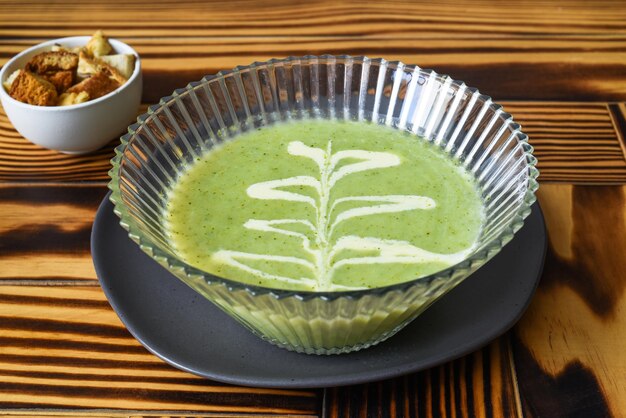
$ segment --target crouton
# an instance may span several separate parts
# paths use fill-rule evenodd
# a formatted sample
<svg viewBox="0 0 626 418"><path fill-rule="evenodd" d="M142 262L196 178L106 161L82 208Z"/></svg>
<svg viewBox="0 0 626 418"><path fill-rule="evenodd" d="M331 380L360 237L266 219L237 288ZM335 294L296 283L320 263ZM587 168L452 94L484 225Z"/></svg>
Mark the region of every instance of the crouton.
<svg viewBox="0 0 626 418"><path fill-rule="evenodd" d="M3 86L7 92L9 92L11 88L11 86L13 82L17 77L19 74L21 70L18 69L11 73L3 83Z"/></svg>
<svg viewBox="0 0 626 418"><path fill-rule="evenodd" d="M96 58L91 57L84 51L79 52L79 58L78 71L79 75L92 75L99 72L103 72L120 84L124 84L127 80L116 68L108 64L101 59L104 57Z"/></svg>
<svg viewBox="0 0 626 418"><path fill-rule="evenodd" d="M41 106L51 106L55 105L58 97L56 89L53 84L41 77L29 71L24 70L20 72L12 84L9 94L15 99L25 103Z"/></svg>
<svg viewBox="0 0 626 418"><path fill-rule="evenodd" d="M112 50L111 46L101 30L97 30L92 37L88 42L86 46L86 51L87 49L89 55L94 57L98 57L109 54Z"/></svg>
<svg viewBox="0 0 626 418"><path fill-rule="evenodd" d="M118 88L120 84L103 71L101 71L73 86L66 91L68 93L75 93L86 92L91 100L92 100L105 95Z"/></svg>
<svg viewBox="0 0 626 418"><path fill-rule="evenodd" d="M86 91L82 91L78 93L64 93L59 96L57 103L58 106L65 106L83 103L89 100L89 95Z"/></svg>
<svg viewBox="0 0 626 418"><path fill-rule="evenodd" d="M67 48L59 44L53 44L52 48L51 46L51 51L56 52L62 51L63 52L70 52Z"/></svg>
<svg viewBox="0 0 626 418"><path fill-rule="evenodd" d="M65 47L59 44L55 44L51 47L51 51L57 52L56 51L70 52L76 54L77 56L79 52L81 48L82 47L75 47L71 48Z"/></svg>
<svg viewBox="0 0 626 418"><path fill-rule="evenodd" d="M79 59L77 68L77 72L80 77L86 77L94 74L98 72L99 70L93 57L90 57L88 51L84 48L79 51Z"/></svg>
<svg viewBox="0 0 626 418"><path fill-rule="evenodd" d="M114 55L108 55L99 57L100 60L105 63L116 69L121 75L127 79L131 76L134 70L135 58L134 54L118 54Z"/></svg>
<svg viewBox="0 0 626 418"><path fill-rule="evenodd" d="M68 47L58 44L54 44L49 51L37 54L26 64L24 69L13 72L2 84L12 97L25 103L48 106L56 104L62 106L76 104L101 97L111 92L127 82L134 70L136 56L129 54L106 55L114 50L101 30L97 30L84 47Z"/></svg>
<svg viewBox="0 0 626 418"><path fill-rule="evenodd" d="M33 57L26 65L25 69L36 74L42 74L60 71L75 71L78 66L78 55L65 51L47 51L39 54Z"/></svg>
<svg viewBox="0 0 626 418"><path fill-rule="evenodd" d="M61 71L50 73L41 74L41 76L50 82L54 85L56 89L58 94L62 93L74 84L75 77L73 71L65 70L67 71Z"/></svg>

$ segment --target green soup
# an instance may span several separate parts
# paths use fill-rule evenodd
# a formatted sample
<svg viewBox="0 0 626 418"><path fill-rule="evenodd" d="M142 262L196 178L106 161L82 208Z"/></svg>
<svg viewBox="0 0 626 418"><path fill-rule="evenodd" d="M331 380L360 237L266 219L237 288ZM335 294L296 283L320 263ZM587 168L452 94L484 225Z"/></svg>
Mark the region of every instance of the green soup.
<svg viewBox="0 0 626 418"><path fill-rule="evenodd" d="M170 192L164 217L168 234L176 251L183 260L200 269L229 279L272 288L323 291L349 290L385 286L427 275L458 263L472 252L480 233L483 219L482 202L471 177L442 151L419 137L376 124L336 121L312 120L277 124L246 133L214 149L190 166Z"/></svg>

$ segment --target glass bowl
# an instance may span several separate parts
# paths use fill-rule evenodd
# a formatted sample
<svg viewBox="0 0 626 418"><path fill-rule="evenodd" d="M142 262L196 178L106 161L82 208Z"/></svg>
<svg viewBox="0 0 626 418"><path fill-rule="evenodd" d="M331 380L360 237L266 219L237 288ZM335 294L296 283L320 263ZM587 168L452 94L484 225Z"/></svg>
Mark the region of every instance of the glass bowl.
<svg viewBox="0 0 626 418"><path fill-rule="evenodd" d="M312 354L337 354L363 349L389 338L496 254L522 226L535 199L538 172L532 149L517 123L488 97L447 76L401 63L364 57L326 56L297 57L258 63L209 76L176 91L153 106L130 127L112 161L110 189L115 211L129 235L144 251L173 274L263 339L286 349ZM168 192L186 166L218 144L235 139L240 133L278 122L310 118L368 121L419 135L445 151L475 177L485 205L485 223L474 252L460 263L431 275L395 285L364 290L325 292L281 290L251 285L216 276L188 265L177 256L164 231L162 217Z"/></svg>

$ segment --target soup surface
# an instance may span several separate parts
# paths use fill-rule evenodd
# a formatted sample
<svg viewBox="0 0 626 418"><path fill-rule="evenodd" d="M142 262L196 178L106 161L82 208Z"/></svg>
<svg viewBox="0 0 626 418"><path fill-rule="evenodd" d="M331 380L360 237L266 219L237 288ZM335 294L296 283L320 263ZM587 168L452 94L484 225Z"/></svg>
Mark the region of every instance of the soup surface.
<svg viewBox="0 0 626 418"><path fill-rule="evenodd" d="M216 275L238 281L272 288L321 291L337 291L378 287L410 280L436 272L459 262L472 252L479 236L483 219L483 206L472 178L442 151L421 138L380 125L340 121L309 120L276 124L248 132L213 149L188 168L170 192L164 218L168 234L178 255L189 264Z"/></svg>

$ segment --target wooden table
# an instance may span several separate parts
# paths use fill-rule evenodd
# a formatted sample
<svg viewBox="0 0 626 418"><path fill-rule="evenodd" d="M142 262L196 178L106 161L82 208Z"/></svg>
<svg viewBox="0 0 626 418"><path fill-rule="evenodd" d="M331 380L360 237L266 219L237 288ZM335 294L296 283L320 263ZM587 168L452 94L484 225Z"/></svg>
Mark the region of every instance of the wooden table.
<svg viewBox="0 0 626 418"><path fill-rule="evenodd" d="M448 73L492 96L522 124L536 150L541 172L539 197L547 222L550 242L543 279L529 309L515 328L479 351L436 368L386 381L320 390L277 390L237 387L206 380L172 368L147 351L125 330L98 286L89 251L89 235L95 211L106 192L108 162L117 141L91 155L72 157L43 149L24 140L0 111L0 413L21 416L135 416L275 415L467 417L581 417L626 416L626 91L626 2L567 1L479 2L434 1L428 2L334 1L270 2L238 0L211 3L189 0L174 5L161 1L88 0L83 2L2 0L0 4L0 65L25 48L50 38L89 34L98 28L136 47L144 63L144 104L152 104L172 90L219 70L273 57L324 53L381 56Z"/></svg>

